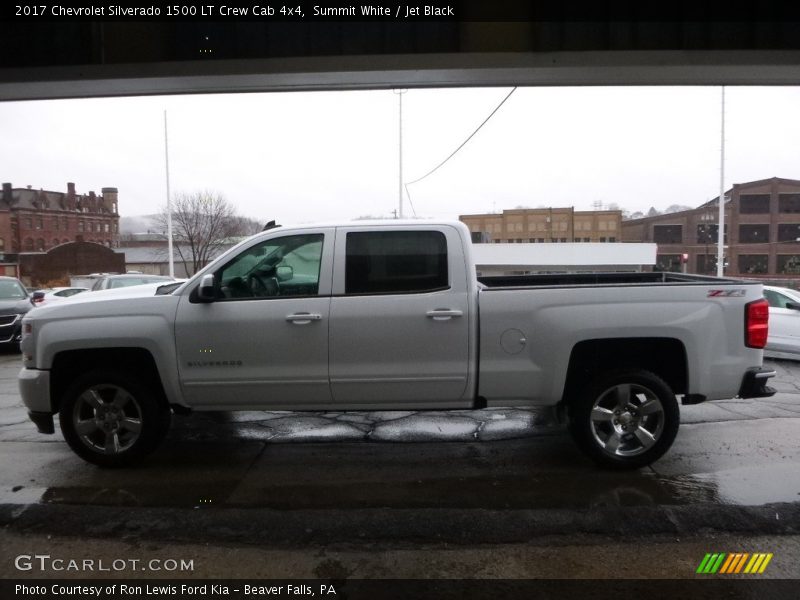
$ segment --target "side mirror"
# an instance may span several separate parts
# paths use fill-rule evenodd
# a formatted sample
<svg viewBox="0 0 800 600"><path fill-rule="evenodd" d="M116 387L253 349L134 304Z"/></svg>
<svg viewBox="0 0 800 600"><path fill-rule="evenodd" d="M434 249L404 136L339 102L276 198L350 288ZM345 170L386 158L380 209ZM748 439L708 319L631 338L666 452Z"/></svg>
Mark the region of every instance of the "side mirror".
<svg viewBox="0 0 800 600"><path fill-rule="evenodd" d="M278 266L276 269L276 276L279 282L283 282L291 280L293 277L293 267L285 265L283 266Z"/></svg>
<svg viewBox="0 0 800 600"><path fill-rule="evenodd" d="M799 311L800 311L800 305L799 303L791 302L787 302L785 306L788 309Z"/></svg>
<svg viewBox="0 0 800 600"><path fill-rule="evenodd" d="M213 274L206 274L201 279L200 284L197 289L197 296L200 301L205 302L213 302L216 298L216 293L214 283L214 278Z"/></svg>
<svg viewBox="0 0 800 600"><path fill-rule="evenodd" d="M31 297L31 303L35 305L43 301L44 300L45 292L41 291L34 291Z"/></svg>

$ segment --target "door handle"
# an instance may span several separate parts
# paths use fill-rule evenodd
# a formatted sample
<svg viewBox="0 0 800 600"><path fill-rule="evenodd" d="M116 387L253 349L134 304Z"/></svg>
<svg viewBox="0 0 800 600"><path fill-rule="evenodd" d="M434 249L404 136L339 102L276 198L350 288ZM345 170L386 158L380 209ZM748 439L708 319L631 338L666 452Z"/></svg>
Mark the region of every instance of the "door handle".
<svg viewBox="0 0 800 600"><path fill-rule="evenodd" d="M319 321L323 318L320 314L306 313L295 313L286 316L286 321L299 325L303 325L311 323L313 321Z"/></svg>
<svg viewBox="0 0 800 600"><path fill-rule="evenodd" d="M460 310L450 309L435 309L426 312L427 317L437 321L449 320L455 317L462 317L464 312Z"/></svg>

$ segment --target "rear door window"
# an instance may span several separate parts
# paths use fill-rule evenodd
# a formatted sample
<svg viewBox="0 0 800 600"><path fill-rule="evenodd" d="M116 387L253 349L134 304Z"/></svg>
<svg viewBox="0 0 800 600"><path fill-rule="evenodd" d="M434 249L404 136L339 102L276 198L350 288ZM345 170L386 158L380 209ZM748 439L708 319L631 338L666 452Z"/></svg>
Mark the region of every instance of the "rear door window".
<svg viewBox="0 0 800 600"><path fill-rule="evenodd" d="M441 231L384 231L380 232L347 232L345 276L345 293L350 294L382 294L419 293L445 289L449 288L446 238Z"/></svg>

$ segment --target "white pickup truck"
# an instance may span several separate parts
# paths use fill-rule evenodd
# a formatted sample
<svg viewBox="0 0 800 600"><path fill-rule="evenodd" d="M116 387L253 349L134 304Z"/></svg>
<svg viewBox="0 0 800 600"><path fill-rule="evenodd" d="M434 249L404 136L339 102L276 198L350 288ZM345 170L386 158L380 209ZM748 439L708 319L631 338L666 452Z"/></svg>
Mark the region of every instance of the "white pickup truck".
<svg viewBox="0 0 800 600"><path fill-rule="evenodd" d="M67 302L30 311L23 321L21 393L31 418L43 433L53 433L56 412L66 441L83 459L104 466L128 465L154 450L167 432L172 412L235 410L408 410L527 406L554 407L582 449L603 466L637 468L658 459L673 444L679 425L679 397L684 404L735 397L763 397L775 393L765 384L775 373L762 367L762 350L767 338L768 306L759 283L668 273L623 273L477 278L471 255L470 233L463 224L390 221L269 229L237 245L176 289L141 288L135 298L107 291L82 294Z"/></svg>

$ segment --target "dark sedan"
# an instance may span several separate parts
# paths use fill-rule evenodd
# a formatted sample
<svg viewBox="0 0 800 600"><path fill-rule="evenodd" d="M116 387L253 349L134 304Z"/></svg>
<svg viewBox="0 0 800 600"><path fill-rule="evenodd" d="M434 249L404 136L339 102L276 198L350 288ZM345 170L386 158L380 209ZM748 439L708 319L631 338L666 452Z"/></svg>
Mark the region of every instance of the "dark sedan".
<svg viewBox="0 0 800 600"><path fill-rule="evenodd" d="M5 346L18 343L21 335L21 324L22 318L32 307L29 293L19 280L12 277L0 276L0 345Z"/></svg>

